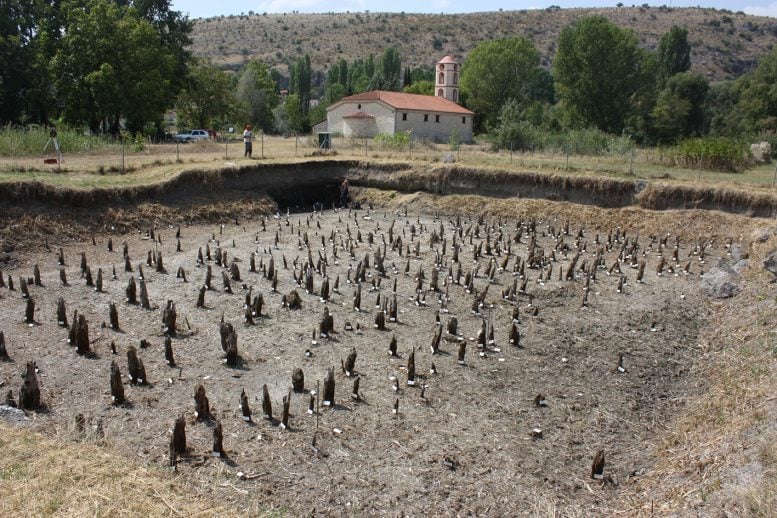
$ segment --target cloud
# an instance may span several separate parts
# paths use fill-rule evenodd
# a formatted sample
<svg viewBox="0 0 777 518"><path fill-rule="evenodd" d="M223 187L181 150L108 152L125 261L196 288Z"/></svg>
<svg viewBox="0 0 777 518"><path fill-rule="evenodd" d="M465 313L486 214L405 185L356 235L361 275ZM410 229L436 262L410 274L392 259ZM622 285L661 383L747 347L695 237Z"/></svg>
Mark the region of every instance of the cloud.
<svg viewBox="0 0 777 518"><path fill-rule="evenodd" d="M741 9L746 13L752 15L760 16L777 17L777 2L772 2L772 3L763 5L747 6Z"/></svg>

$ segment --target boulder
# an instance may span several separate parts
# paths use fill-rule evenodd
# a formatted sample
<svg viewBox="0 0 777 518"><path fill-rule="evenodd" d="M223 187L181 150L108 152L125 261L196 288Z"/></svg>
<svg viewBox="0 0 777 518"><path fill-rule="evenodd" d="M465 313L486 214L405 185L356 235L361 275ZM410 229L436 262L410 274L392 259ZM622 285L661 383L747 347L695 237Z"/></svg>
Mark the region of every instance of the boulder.
<svg viewBox="0 0 777 518"><path fill-rule="evenodd" d="M730 253L733 263L737 263L744 259L747 259L749 256L748 252L744 251L739 244L733 244L730 249Z"/></svg>
<svg viewBox="0 0 777 518"><path fill-rule="evenodd" d="M752 236L753 241L758 242L764 242L768 240L772 236L772 232L769 229L761 227L754 230Z"/></svg>
<svg viewBox="0 0 777 518"><path fill-rule="evenodd" d="M749 259L742 259L740 260L734 264L733 269L737 274L739 274L748 267L750 263Z"/></svg>
<svg viewBox="0 0 777 518"><path fill-rule="evenodd" d="M769 161L771 153L771 148L770 143L766 141L756 143L752 143L750 149L754 160L759 163L764 163Z"/></svg>
<svg viewBox="0 0 777 518"><path fill-rule="evenodd" d="M763 261L763 267L772 274L777 275L777 249L774 249L768 254Z"/></svg>
<svg viewBox="0 0 777 518"><path fill-rule="evenodd" d="M738 294L742 288L739 282L739 276L732 268L719 265L714 267L701 277L701 287L705 294L711 297L720 298L729 298Z"/></svg>

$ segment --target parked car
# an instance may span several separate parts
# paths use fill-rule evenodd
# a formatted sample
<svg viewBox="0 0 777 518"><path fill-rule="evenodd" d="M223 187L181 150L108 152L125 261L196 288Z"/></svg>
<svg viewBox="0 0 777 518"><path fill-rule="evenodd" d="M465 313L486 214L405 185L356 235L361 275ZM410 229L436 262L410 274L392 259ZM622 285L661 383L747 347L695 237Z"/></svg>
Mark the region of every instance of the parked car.
<svg viewBox="0 0 777 518"><path fill-rule="evenodd" d="M207 130L199 129L195 129L187 132L176 134L175 137L176 141L181 142L189 142L197 140L206 140L210 139L210 135Z"/></svg>

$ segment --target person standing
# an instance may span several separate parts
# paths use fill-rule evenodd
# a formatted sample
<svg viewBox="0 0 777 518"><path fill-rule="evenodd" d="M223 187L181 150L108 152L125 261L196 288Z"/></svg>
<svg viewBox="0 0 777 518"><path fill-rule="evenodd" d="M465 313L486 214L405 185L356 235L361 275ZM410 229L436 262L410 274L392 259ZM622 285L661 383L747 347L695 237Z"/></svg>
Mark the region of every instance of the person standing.
<svg viewBox="0 0 777 518"><path fill-rule="evenodd" d="M244 157L251 158L252 154L252 144L253 134L251 125L246 125L243 134L243 139L245 148Z"/></svg>

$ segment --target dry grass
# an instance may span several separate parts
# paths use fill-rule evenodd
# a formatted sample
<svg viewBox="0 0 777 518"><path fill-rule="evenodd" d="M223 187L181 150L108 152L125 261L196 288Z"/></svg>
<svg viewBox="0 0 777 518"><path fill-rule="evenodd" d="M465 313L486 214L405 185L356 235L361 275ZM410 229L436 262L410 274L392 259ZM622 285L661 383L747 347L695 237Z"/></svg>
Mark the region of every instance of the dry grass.
<svg viewBox="0 0 777 518"><path fill-rule="evenodd" d="M235 67L254 57L284 71L287 63L306 53L310 55L314 70L324 71L341 58L349 61L366 58L368 54L380 55L386 47L395 46L403 58L403 66L433 66L442 56L449 54L461 59L479 43L485 40L523 35L535 43L546 64L552 62L559 31L585 16L603 15L619 26L633 29L644 48L655 49L660 37L674 25L687 26L692 47L693 69L717 80L735 77L751 67L770 50L777 36L774 19L699 8L624 7L595 9L530 10L461 14L349 13L304 14L294 13L217 17L198 20L194 29L192 49L195 55L209 58L217 63Z"/></svg>
<svg viewBox="0 0 777 518"><path fill-rule="evenodd" d="M771 274L763 270L760 263L766 252L777 247L777 239L773 238L769 242L756 244L750 248L751 266L744 274L745 288L736 298L721 302L711 302L712 321L717 323L702 335L699 346L706 354L691 376L704 388L702 395L688 403L685 415L676 422L667 424L667 433L655 446L661 460L634 488L633 506L643 512L653 509L657 513L686 512L748 516L773 516L777 506L777 449L773 446L777 431L773 423L777 414L774 395L777 390L774 331L777 326L776 303Z"/></svg>
<svg viewBox="0 0 777 518"><path fill-rule="evenodd" d="M312 156L317 149L311 136L290 137L264 136L264 152L260 143L256 143L254 159L243 158L241 143L209 143L151 145L141 152L125 154L123 175L121 155L101 153L65 155L65 162L59 170L56 166L44 166L41 158L0 158L0 182L32 180L51 185L81 189L129 187L163 182L189 169L213 170L259 164L285 164L311 161L356 160L382 164L399 162L419 165L440 165L444 155L450 152L448 145L425 142L414 143L411 149L400 151L383 148L369 140L365 145L364 141L338 137L333 141L335 154L327 156ZM485 144L463 145L457 155L457 167L497 172L546 173L569 177L590 177L619 179L631 182L638 178L645 179L654 183L720 189L742 189L766 192L773 192L774 170L772 165L759 166L739 174L724 173L669 167L652 163L650 151L638 151L633 159L629 156L568 156L551 153L525 153L491 152Z"/></svg>
<svg viewBox="0 0 777 518"><path fill-rule="evenodd" d="M2 425L0 429L0 446L4 454L0 457L0 479L4 485L0 502L0 512L5 516L59 516L66 517L105 516L241 516L241 512L204 495L195 493L181 480L157 467L139 465L121 457L106 447L93 442L78 442L46 437L34 432Z"/></svg>

